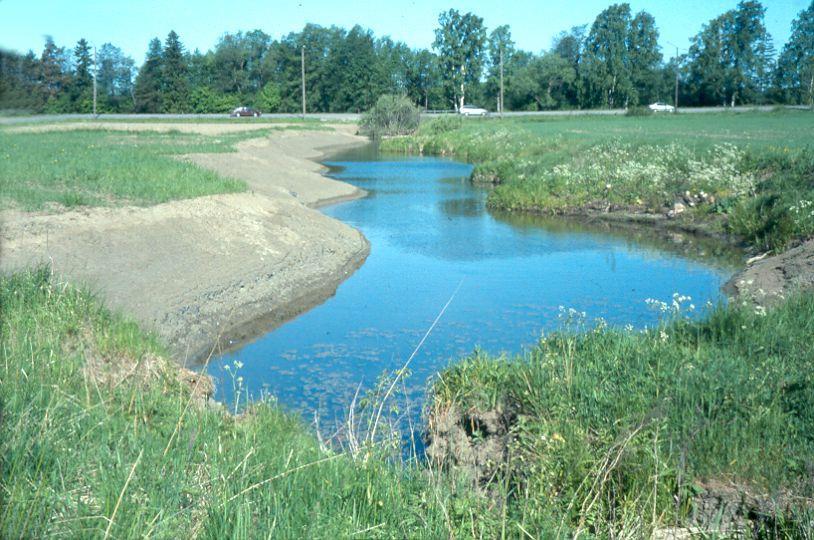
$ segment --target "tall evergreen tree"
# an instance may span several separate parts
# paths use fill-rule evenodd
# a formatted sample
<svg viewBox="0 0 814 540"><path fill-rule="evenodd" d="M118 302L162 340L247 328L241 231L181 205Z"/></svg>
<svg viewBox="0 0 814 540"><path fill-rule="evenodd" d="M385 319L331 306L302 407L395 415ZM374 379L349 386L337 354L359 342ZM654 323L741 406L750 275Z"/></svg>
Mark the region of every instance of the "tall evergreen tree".
<svg viewBox="0 0 814 540"><path fill-rule="evenodd" d="M60 93L67 85L68 81L68 77L65 54L65 50L61 47L57 47L51 36L47 36L45 45L39 61L41 87L43 92L45 101L54 101Z"/></svg>
<svg viewBox="0 0 814 540"><path fill-rule="evenodd" d="M91 100L92 98L92 70L94 69L91 48L86 40L82 38L77 43L74 49L74 71L71 86L71 99L75 104L74 109L79 112L90 112L92 108Z"/></svg>
<svg viewBox="0 0 814 540"><path fill-rule="evenodd" d="M161 42L158 38L154 38L149 44L145 62L137 75L134 92L136 112L145 113L157 113L163 111L163 85L162 81L163 75L163 54Z"/></svg>
<svg viewBox="0 0 814 540"><path fill-rule="evenodd" d="M515 44L512 38L510 29L508 25L497 26L489 35L488 42L488 58L489 62L488 75L486 83L486 93L492 103L499 102L500 96L500 72L501 60L503 65L504 91L504 102L505 100L505 93L506 79L511 77L514 65L513 58L515 51ZM504 103L499 105L505 110Z"/></svg>
<svg viewBox="0 0 814 540"><path fill-rule="evenodd" d="M183 113L191 110L189 98L188 74L189 70L183 48L177 33L173 30L168 34L163 51L161 68L162 111L168 113Z"/></svg>
<svg viewBox="0 0 814 540"><path fill-rule="evenodd" d="M757 0L741 1L735 10L731 10L710 21L694 39L689 51L689 83L699 105L725 104L732 106L742 102L755 102L761 100L768 87L772 66L773 48L771 38L765 27L764 21L765 9Z"/></svg>

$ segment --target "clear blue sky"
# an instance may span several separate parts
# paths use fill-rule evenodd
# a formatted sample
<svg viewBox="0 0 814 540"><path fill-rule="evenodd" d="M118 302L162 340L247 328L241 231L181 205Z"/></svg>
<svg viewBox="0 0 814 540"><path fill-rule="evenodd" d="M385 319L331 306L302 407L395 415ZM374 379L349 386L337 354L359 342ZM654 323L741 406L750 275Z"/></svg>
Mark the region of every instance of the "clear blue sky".
<svg viewBox="0 0 814 540"><path fill-rule="evenodd" d="M556 0L552 1L524 0L448 2L435 0L418 0L399 2L384 0L350 0L343 2L324 0L232 0L227 2L211 0L0 0L0 48L40 53L45 35L52 35L59 46L72 46L81 36L98 46L107 41L119 46L139 64L143 61L148 41L153 37L164 39L173 28L189 50L212 48L222 33L259 28L276 39L292 31L298 31L308 22L349 28L356 24L372 29L377 36L388 35L413 47L431 46L439 12L452 7L464 11L471 11L484 18L489 29L508 23L519 48L535 52L549 48L553 37L559 32L576 25L590 24L598 13L612 2L599 0ZM660 0L648 2L630 1L633 12L644 9L654 15L661 34L661 43L665 56L671 56L675 50L669 42L686 49L691 38L706 21L737 5L737 0ZM810 0L763 0L767 8L766 23L778 51L787 40L793 18L809 4Z"/></svg>

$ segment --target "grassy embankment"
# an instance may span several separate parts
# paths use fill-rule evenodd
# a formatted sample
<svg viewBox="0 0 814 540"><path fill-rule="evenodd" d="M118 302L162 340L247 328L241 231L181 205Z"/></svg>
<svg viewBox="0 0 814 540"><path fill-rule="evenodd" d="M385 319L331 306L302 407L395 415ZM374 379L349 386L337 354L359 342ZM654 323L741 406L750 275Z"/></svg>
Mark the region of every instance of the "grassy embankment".
<svg viewBox="0 0 814 540"><path fill-rule="evenodd" d="M6 129L0 129L0 209L13 208L27 211L47 209L58 210L64 207L91 206L150 205L169 201L223 193L241 192L248 188L244 182L225 178L174 157L194 153L231 152L240 140L261 137L280 129L324 130L329 128L311 122L289 126L277 126L268 122L268 128L213 136L179 132L121 131L90 129L44 132L14 133Z"/></svg>
<svg viewBox="0 0 814 540"><path fill-rule="evenodd" d="M476 356L445 372L434 386L434 407L439 414L453 407L502 410L512 417L508 467L488 486L491 496L479 495L453 472L393 462L388 448L368 448L354 457L325 450L300 422L280 412L271 402L258 404L239 417L195 406L188 387L153 338L141 334L136 326L104 311L90 295L51 282L43 271L0 278L0 536L136 537L192 535L202 537L521 537L570 536L578 530L600 537L622 532L644 538L653 527L684 521L691 512L689 501L704 480L733 481L764 493L793 492L792 506L775 525L792 536L804 530L805 509L814 495L809 480L814 452L814 387L810 341L814 319L814 299L803 295L766 314L738 306L718 310L704 322L676 322L646 333L601 329L553 334L525 358L498 360ZM115 201L136 199L117 184L114 161L96 160L91 175L109 179L108 197ZM145 134L156 153L171 147L161 135ZM47 193L30 199L34 208L58 199ZM179 165L168 156L156 155L156 162L170 168ZM83 170L81 162L66 171Z"/></svg>
<svg viewBox="0 0 814 540"><path fill-rule="evenodd" d="M647 117L573 117L472 121L462 122L457 117L444 118L423 124L415 136L384 141L384 150L451 155L476 164L472 180L497 184L487 200L490 208L556 214L615 211L665 214L678 201L686 210L673 221L677 223L700 223L713 231L734 234L760 250L781 249L795 239L814 234L814 112L796 111L771 113L656 115Z"/></svg>
<svg viewBox="0 0 814 540"><path fill-rule="evenodd" d="M462 537L570 537L578 530L600 537L623 532L630 537L647 537L652 527L680 522L691 512L690 501L703 480L731 480L760 493L794 493L780 521L763 523L794 537L804 531L805 507L814 495L810 481L814 444L814 383L810 337L814 329L814 297L799 297L764 315L745 309L718 310L706 322L679 322L648 332L599 330L551 335L525 358L499 363L477 356L447 371L434 387L436 412L449 407L501 410L515 415L508 463L512 472L497 477L485 497L450 472L393 460L387 448L369 447L354 457L323 449L300 421L279 411L272 401L255 404L239 417L195 404L190 383L165 356L160 344L129 322L107 312L89 294L50 282L46 271L0 278L0 412L0 537L178 537L227 538Z"/></svg>
<svg viewBox="0 0 814 540"><path fill-rule="evenodd" d="M60 131L37 133L10 133L0 129L0 208L15 208L28 211L55 207L139 205L147 205L206 195L244 191L247 186L242 182L224 178L194 165L172 158L178 155L199 152L223 152L231 150L232 144L248 136L262 136L258 133L207 137L192 134L137 132L128 133L93 130Z"/></svg>
<svg viewBox="0 0 814 540"><path fill-rule="evenodd" d="M512 488L512 512L595 531L629 528L644 537L654 523L681 523L700 511L699 496L709 489L710 497L721 496L721 485L735 486L734 493L755 492L767 498L740 512L777 512L779 519L752 516L757 527L778 527L772 534L801 536L812 527L814 448L814 368L814 355L806 337L814 324L814 297L809 293L793 298L771 312L742 306L720 307L701 322L676 322L644 334L583 326L549 336L524 358L492 358L478 354L444 371L433 386L432 417L441 420L452 413L467 423L471 448L477 448L489 434L478 432L478 414L496 410L506 423L508 461L501 475ZM804 113L661 116L643 118L597 117L462 122L452 117L424 124L415 136L384 141L384 150L450 155L476 163L472 180L497 184L487 200L492 209L557 214L616 211L664 214L677 201L687 208L675 220L738 236L754 248L779 250L814 233L814 116ZM467 456L453 449L446 457L467 465ZM698 516L700 522L728 522L727 517Z"/></svg>

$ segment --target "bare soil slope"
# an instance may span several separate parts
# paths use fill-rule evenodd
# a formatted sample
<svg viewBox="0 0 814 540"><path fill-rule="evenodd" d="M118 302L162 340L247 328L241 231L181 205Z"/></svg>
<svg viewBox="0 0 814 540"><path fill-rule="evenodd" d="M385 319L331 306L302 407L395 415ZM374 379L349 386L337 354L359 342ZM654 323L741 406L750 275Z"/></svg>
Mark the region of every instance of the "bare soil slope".
<svg viewBox="0 0 814 540"><path fill-rule="evenodd" d="M151 207L88 208L55 215L8 212L2 213L2 254L0 270L7 271L41 263L51 264L57 275L73 283L84 284L100 294L112 308L123 311L155 331L171 345L177 358L184 363L203 357L216 341L242 340L290 318L331 296L340 282L365 260L370 247L361 233L308 207L321 202L362 195L354 187L322 177L322 167L312 161L321 146L358 144L361 139L342 133L294 131L275 134L261 142L242 145L238 153L191 157L196 163L246 179L255 193L220 195L172 202Z"/></svg>
<svg viewBox="0 0 814 540"><path fill-rule="evenodd" d="M739 273L726 285L727 290L735 296L752 301L760 305L771 306L797 289L814 289L814 238L800 245L778 255L768 257L755 262Z"/></svg>

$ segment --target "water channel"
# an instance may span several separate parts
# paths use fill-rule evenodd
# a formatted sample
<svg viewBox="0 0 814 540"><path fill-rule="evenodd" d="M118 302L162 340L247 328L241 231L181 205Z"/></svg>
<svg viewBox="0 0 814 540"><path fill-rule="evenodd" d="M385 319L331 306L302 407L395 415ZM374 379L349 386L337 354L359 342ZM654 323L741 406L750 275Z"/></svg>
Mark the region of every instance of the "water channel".
<svg viewBox="0 0 814 540"><path fill-rule="evenodd" d="M706 303L722 300L721 286L737 268L738 254L690 236L653 234L641 229L616 230L602 225L531 216L493 214L485 206L487 192L472 186L468 179L472 166L445 158L380 156L370 149L358 149L326 160L333 177L369 191L368 197L322 209L327 214L361 230L371 243L371 252L365 264L339 287L335 295L320 305L242 347L219 357L208 366L217 383L219 400L232 404L237 380L233 369L237 361L243 392L253 398L272 394L285 409L299 412L310 421L318 410L321 425L328 426L342 421L357 390L369 390L383 373L402 367L451 296L450 304L411 363L411 374L399 389L402 400L408 400L417 419L429 379L444 367L479 348L493 354L521 354L533 346L543 332L551 332L563 324L562 313L570 308L585 313L588 324L600 317L610 325L641 327L657 324L659 316L646 302L647 298L669 301L675 292L691 297L699 314Z"/></svg>

